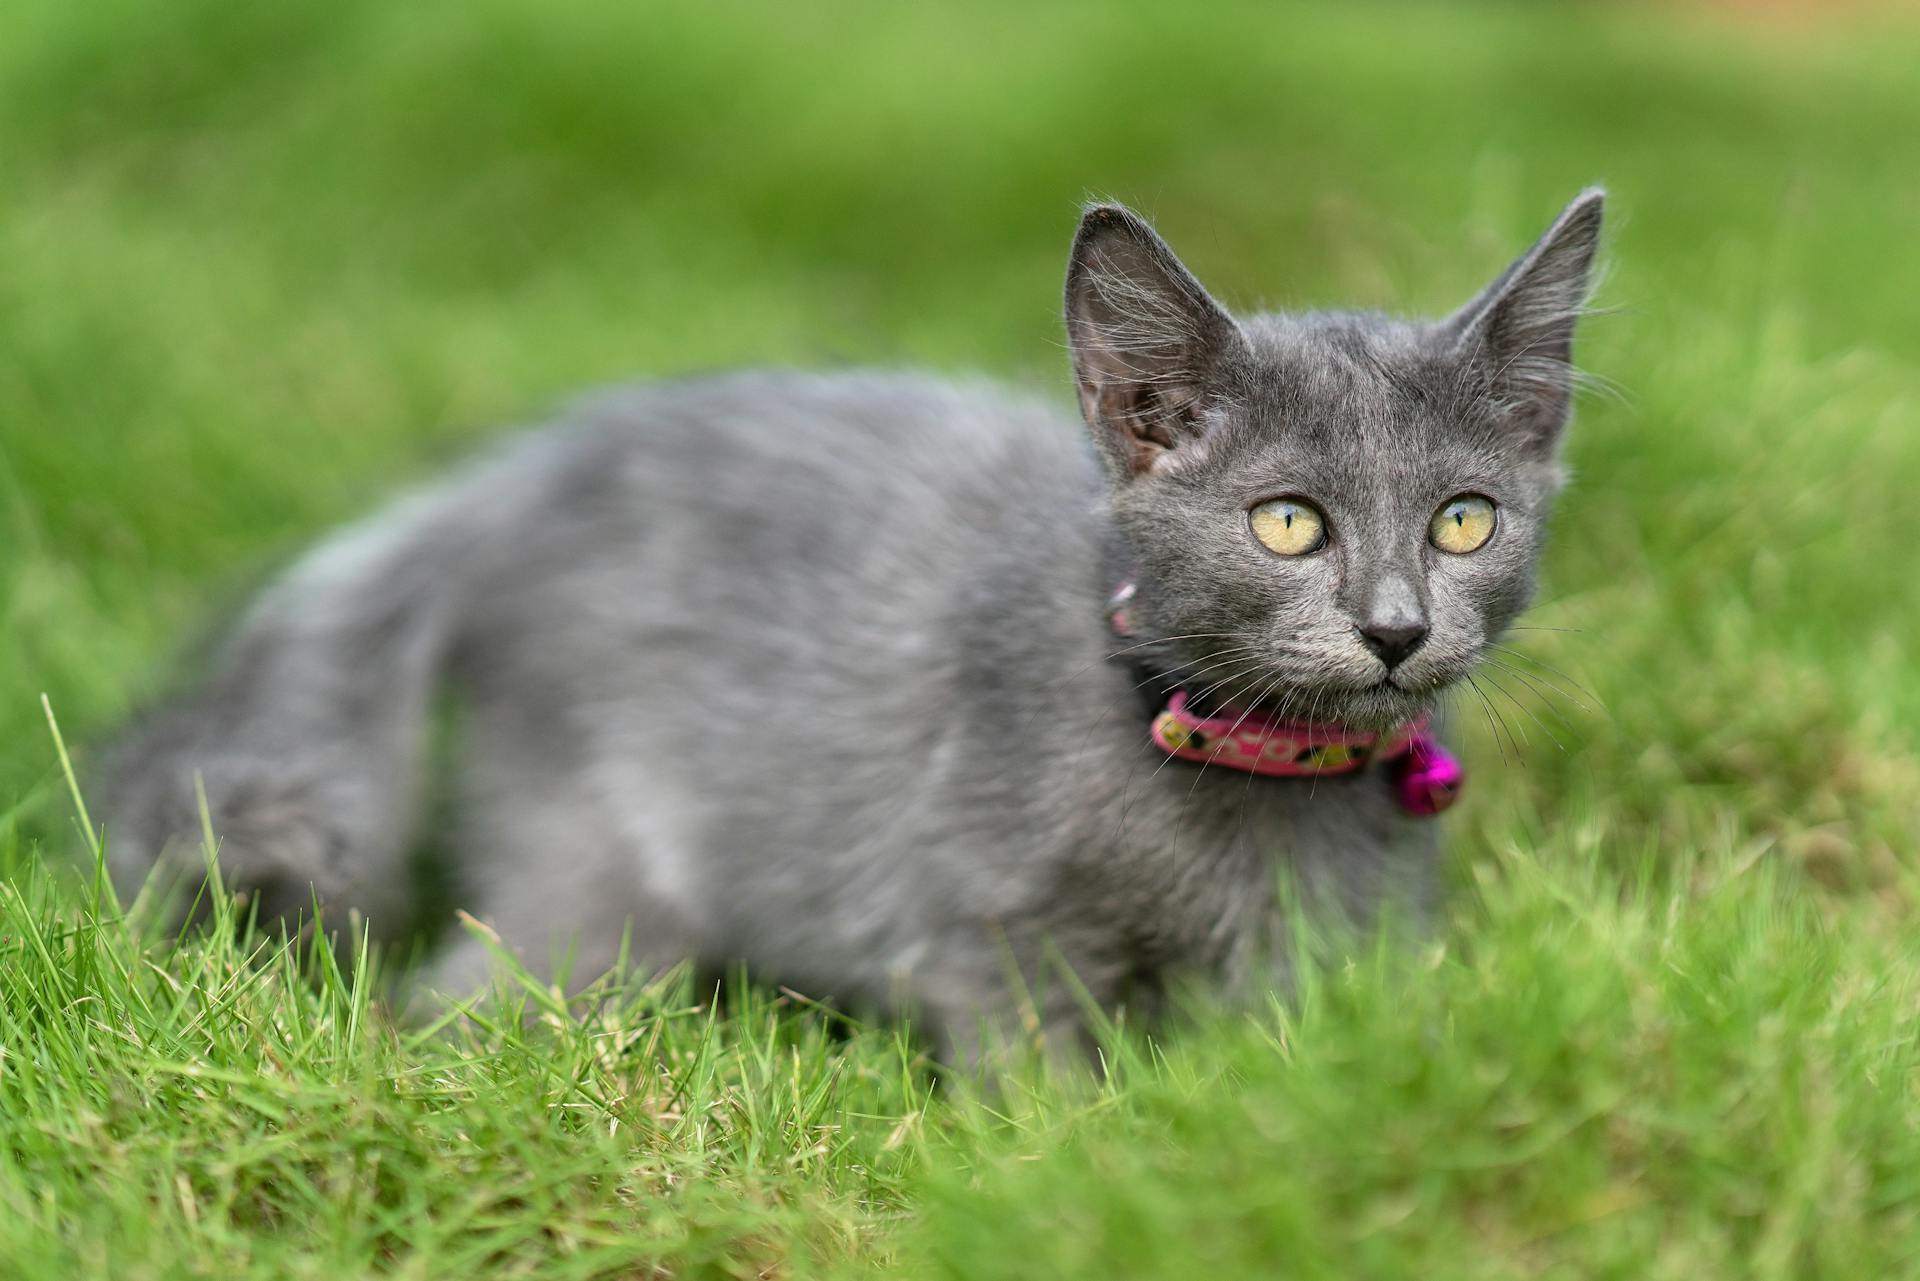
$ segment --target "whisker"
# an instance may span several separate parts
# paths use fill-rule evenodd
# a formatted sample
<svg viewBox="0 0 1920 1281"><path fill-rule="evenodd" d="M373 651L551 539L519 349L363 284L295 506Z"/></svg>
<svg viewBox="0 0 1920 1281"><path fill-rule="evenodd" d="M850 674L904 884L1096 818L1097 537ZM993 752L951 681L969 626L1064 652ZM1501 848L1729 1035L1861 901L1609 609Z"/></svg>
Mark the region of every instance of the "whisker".
<svg viewBox="0 0 1920 1281"><path fill-rule="evenodd" d="M1258 655L1264 654L1266 647L1258 645L1246 645L1219 652L1215 657L1217 661L1196 669L1189 675L1197 676L1201 673L1215 668L1232 661L1248 661L1244 656L1250 653ZM1188 684L1184 679L1181 684ZM1213 684L1217 685L1217 680Z"/></svg>
<svg viewBox="0 0 1920 1281"><path fill-rule="evenodd" d="M1567 750L1565 743L1536 715L1499 682L1491 673L1481 672L1495 689L1536 724L1563 753Z"/></svg>
<svg viewBox="0 0 1920 1281"><path fill-rule="evenodd" d="M1185 824L1188 808L1212 759L1210 755L1201 765L1183 801L1179 815L1176 820L1174 836L1168 857L1177 865L1177 855L1180 836ZM1229 738L1253 712L1260 700L1266 697L1285 679L1285 674L1276 676L1248 703L1247 708L1227 731Z"/></svg>
<svg viewBox="0 0 1920 1281"><path fill-rule="evenodd" d="M1518 668L1498 656L1487 656L1487 663L1520 679L1541 698L1542 703L1553 709L1562 722L1571 728L1573 722L1560 712L1558 704L1563 702L1584 714L1598 714L1612 720L1612 714L1604 705L1590 704L1582 701L1548 676Z"/></svg>
<svg viewBox="0 0 1920 1281"><path fill-rule="evenodd" d="M1249 770L1247 780L1243 788L1238 821L1237 836L1244 836L1247 810L1250 804L1254 780L1259 776ZM1285 691L1275 715L1276 719L1283 721L1287 720L1295 702L1301 693L1300 687L1294 686Z"/></svg>
<svg viewBox="0 0 1920 1281"><path fill-rule="evenodd" d="M1232 634L1203 632L1146 641L1115 651L1087 664L1065 677L1057 678L1044 684L1043 689L1050 691L1068 684L1104 663L1141 649L1176 640L1212 638L1217 639L1233 639ZM1037 697L1034 709L1023 726L1022 733L1031 729L1032 723L1045 707ZM1133 688L1137 689L1157 677L1157 673L1136 684ZM1254 649L1258 646L1244 646L1239 648ZM1228 650L1219 653L1231 653L1236 651Z"/></svg>
<svg viewBox="0 0 1920 1281"><path fill-rule="evenodd" d="M1154 681L1166 679L1171 673L1154 673L1132 684L1128 689L1109 701L1085 733L1075 757L1075 766L1077 770L1093 734L1097 732L1117 705L1126 698ZM1226 657L1195 671L1194 675L1231 662L1237 670L1226 678L1231 679L1244 674L1247 669L1241 665L1250 662L1257 665L1258 659ZM1254 651L1263 647L1251 645L1221 652L1226 655L1233 656L1239 651ZM1031 718L1028 723L1030 729Z"/></svg>
<svg viewBox="0 0 1920 1281"><path fill-rule="evenodd" d="M1321 700L1326 691L1321 687L1314 687L1310 712L1307 720L1312 723L1320 723L1320 717L1319 713ZM1317 794L1317 784L1319 775L1317 771L1310 779L1309 790L1309 800Z"/></svg>
<svg viewBox="0 0 1920 1281"><path fill-rule="evenodd" d="M1242 792L1236 826L1236 839L1244 836L1247 810L1250 802L1253 780L1258 776L1252 771L1247 771L1248 777ZM1287 689L1283 695L1280 703L1274 714L1276 720L1285 722L1287 709L1296 691L1297 687Z"/></svg>
<svg viewBox="0 0 1920 1281"><path fill-rule="evenodd" d="M1466 678L1468 685L1479 698L1483 706L1489 728L1502 759L1503 766L1510 766L1506 748L1495 725L1492 706L1485 693L1474 680L1470 673Z"/></svg>
<svg viewBox="0 0 1920 1281"><path fill-rule="evenodd" d="M1216 694L1229 683L1251 675L1256 675L1264 665L1264 661L1256 658L1245 663L1229 674L1224 674L1219 678L1209 683L1204 690L1196 691L1195 700L1190 700L1190 706L1193 701L1211 704ZM1224 704L1232 700L1218 700ZM1196 715L1202 714L1196 711Z"/></svg>
<svg viewBox="0 0 1920 1281"><path fill-rule="evenodd" d="M1124 840L1126 824L1130 814L1135 777L1145 757L1136 758L1122 786L1119 804L1120 813L1116 822L1114 839L1116 846ZM1251 670L1252 677L1236 693L1243 692L1259 683L1261 676L1259 659L1255 658L1249 666L1241 666L1210 684L1209 694L1229 682L1246 678ZM1178 757L1168 752L1143 785L1149 785L1168 764ZM1098 721L1083 740L1083 753L1085 743L1098 726ZM1109 703L1108 707L1102 714L1101 721L1110 713L1113 703Z"/></svg>
<svg viewBox="0 0 1920 1281"><path fill-rule="evenodd" d="M1108 661L1140 649L1181 640L1204 639L1234 639L1233 633L1213 632L1201 632L1152 638L1106 654L1101 661ZM1080 670L1084 671L1098 664L1096 663Z"/></svg>
<svg viewBox="0 0 1920 1281"><path fill-rule="evenodd" d="M1550 686L1544 686L1536 682L1529 673L1512 667L1496 659L1491 659L1489 665L1519 680L1527 690L1540 700L1542 706L1570 732L1577 732L1573 723L1555 704L1555 696L1566 697ZM1571 700L1582 711L1593 710L1575 700Z"/></svg>
<svg viewBox="0 0 1920 1281"><path fill-rule="evenodd" d="M1164 758L1149 777L1145 785L1151 785L1154 780L1171 762L1179 758L1175 753L1167 752ZM1117 836L1124 834L1125 825L1130 809L1130 803L1123 800ZM1236 692L1243 693L1259 684L1264 674L1257 674Z"/></svg>
<svg viewBox="0 0 1920 1281"><path fill-rule="evenodd" d="M1526 737L1524 725L1520 726L1520 734L1516 736L1513 720L1508 718L1498 702L1490 699L1496 717L1507 735L1509 743L1514 749L1516 762L1524 769L1527 764L1527 751L1531 746L1530 738ZM1478 676L1491 678L1483 671Z"/></svg>
<svg viewBox="0 0 1920 1281"><path fill-rule="evenodd" d="M1513 647L1494 643L1489 648L1523 660L1539 668L1594 700L1596 704L1602 701L1597 693L1561 669ZM1582 710L1592 710L1582 705L1575 699L1576 705L1582 706Z"/></svg>

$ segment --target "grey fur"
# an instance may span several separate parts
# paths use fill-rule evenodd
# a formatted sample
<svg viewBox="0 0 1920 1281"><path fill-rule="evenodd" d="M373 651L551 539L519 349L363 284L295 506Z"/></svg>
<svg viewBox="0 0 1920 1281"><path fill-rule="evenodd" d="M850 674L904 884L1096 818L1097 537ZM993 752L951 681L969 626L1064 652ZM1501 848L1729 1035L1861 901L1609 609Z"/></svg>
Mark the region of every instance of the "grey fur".
<svg viewBox="0 0 1920 1281"><path fill-rule="evenodd" d="M1307 782L1166 764L1147 738L1148 699L1176 684L1309 717L1383 725L1415 715L1466 674L1527 601L1558 471L1553 452L1569 407L1571 340L1599 230L1600 193L1579 196L1536 246L1455 317L1429 324L1358 314L1228 316L1139 218L1113 205L1088 208L1071 254L1066 315L1093 452L1049 405L991 388L906 375L753 373L624 389L599 396L310 554L254 604L203 685L129 733L105 768L115 869L133 884L156 862L195 867L194 773L203 774L226 874L278 912L321 901L361 909L377 926L407 913L405 859L418 834L429 708L449 690L461 708L453 784L463 901L539 968L570 939L583 974L608 963L626 925L642 962L739 963L835 1000L910 1001L953 1038L1011 1009L1010 973L1036 974L1056 955L1099 1002L1148 1001L1175 975L1243 981L1276 939L1279 871L1362 919L1390 899L1424 900L1434 864L1434 825L1401 814L1377 770ZM1248 507L1280 494L1309 496L1329 517L1330 546L1297 560L1271 555L1248 532ZM1481 552L1451 557L1426 542L1432 512L1461 491L1498 501L1499 531ZM1105 629L1103 602L1126 571L1138 574L1140 645L1124 646ZM1430 630L1390 676L1356 629L1370 623ZM432 985L460 993L483 979L485 952L464 940L439 961ZM1054 983L1037 1012L1047 1025L1076 1025L1076 998Z"/></svg>

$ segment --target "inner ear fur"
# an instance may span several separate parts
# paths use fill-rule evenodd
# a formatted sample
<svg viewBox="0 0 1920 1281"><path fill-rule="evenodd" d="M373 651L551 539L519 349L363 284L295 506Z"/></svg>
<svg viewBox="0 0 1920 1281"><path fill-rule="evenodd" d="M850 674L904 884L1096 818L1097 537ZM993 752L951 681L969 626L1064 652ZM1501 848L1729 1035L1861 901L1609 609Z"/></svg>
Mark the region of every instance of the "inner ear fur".
<svg viewBox="0 0 1920 1281"><path fill-rule="evenodd" d="M1141 474L1168 455L1196 445L1203 432L1202 413L1222 363L1245 345L1239 327L1144 220L1120 205L1099 204L1085 210L1071 249L1065 294L1066 323L1082 412L1106 462L1121 479Z"/></svg>

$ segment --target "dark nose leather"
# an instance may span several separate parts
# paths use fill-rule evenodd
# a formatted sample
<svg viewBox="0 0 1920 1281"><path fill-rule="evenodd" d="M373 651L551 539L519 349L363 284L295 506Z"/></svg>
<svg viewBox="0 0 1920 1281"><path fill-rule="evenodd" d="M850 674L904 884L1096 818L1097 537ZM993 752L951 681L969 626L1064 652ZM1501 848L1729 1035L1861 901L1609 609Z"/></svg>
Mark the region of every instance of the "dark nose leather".
<svg viewBox="0 0 1920 1281"><path fill-rule="evenodd" d="M1369 624L1359 629L1363 643L1391 669L1396 666L1420 646L1429 631L1423 623L1408 622L1393 624L1379 623Z"/></svg>

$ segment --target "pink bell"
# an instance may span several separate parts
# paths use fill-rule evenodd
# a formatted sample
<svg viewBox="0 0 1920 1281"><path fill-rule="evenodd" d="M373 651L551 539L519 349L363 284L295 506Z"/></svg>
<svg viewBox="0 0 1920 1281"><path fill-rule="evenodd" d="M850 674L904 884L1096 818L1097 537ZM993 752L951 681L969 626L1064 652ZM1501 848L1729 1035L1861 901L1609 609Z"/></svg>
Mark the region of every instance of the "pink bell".
<svg viewBox="0 0 1920 1281"><path fill-rule="evenodd" d="M1402 809L1417 816L1431 817L1449 808L1457 798L1464 782L1465 772L1462 763L1431 737L1422 733L1414 737L1404 754L1395 761L1396 775L1394 779L1397 800Z"/></svg>

